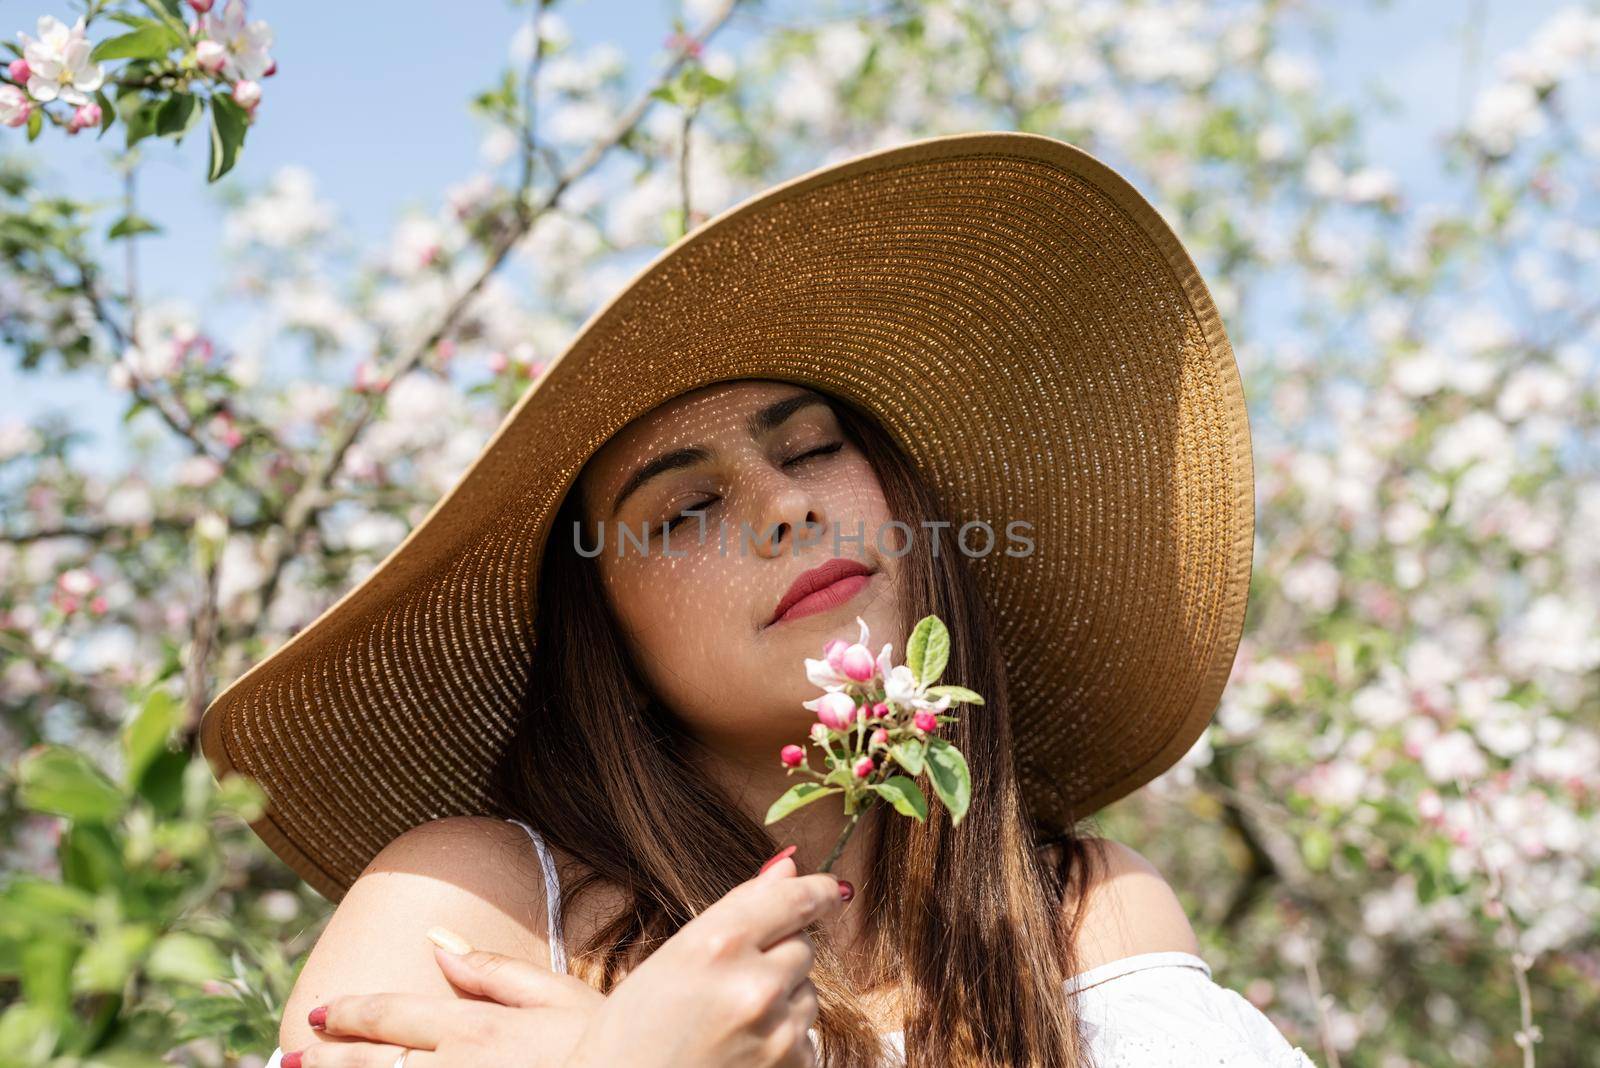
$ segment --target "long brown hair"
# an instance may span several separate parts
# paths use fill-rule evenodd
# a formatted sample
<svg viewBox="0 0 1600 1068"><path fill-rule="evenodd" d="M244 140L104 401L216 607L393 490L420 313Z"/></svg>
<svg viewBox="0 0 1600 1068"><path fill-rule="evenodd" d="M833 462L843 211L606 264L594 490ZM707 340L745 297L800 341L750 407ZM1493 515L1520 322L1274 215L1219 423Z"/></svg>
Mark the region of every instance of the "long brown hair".
<svg viewBox="0 0 1600 1068"><path fill-rule="evenodd" d="M874 805L853 840L870 856L866 886L895 890L863 894L865 954L877 970L868 988L896 982L903 987L907 1068L976 1068L995 1065L1063 1068L1089 1065L1074 1006L1061 984L1076 971L1076 937L1095 856L1073 827L1033 827L1016 773L1004 668L971 567L983 564L962 554L940 521L948 518L933 490L876 419L826 393L845 431L877 471L891 514L917 531L900 563L906 624L931 612L949 624L952 646L945 677L982 693L987 701L944 728L972 766L972 805L958 828L940 803L930 804L927 821L880 817L886 806ZM499 769L498 795L506 807L588 868L562 896L564 919L574 899L602 881L623 889L632 901L585 945L568 949L572 972L604 992L697 914L754 874L780 844L689 765L684 728L644 683L608 607L594 559L576 552L570 532L582 516L575 487L561 506L538 575L537 636L531 675L542 684L525 698L517 733ZM881 1063L877 1027L864 1011L824 930L813 924L819 1062L837 1068L864 1068ZM1060 847L1052 864L1035 852L1048 845Z"/></svg>

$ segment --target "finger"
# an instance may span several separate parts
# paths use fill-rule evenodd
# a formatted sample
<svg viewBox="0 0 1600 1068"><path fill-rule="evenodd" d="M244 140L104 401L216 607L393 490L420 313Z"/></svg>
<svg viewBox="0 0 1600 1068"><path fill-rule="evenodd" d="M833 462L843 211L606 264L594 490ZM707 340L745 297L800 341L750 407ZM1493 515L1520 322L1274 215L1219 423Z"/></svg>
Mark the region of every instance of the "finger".
<svg viewBox="0 0 1600 1068"><path fill-rule="evenodd" d="M809 875L751 884L745 894L730 894L717 903L727 906L728 915L721 920L746 933L757 948L762 950L817 921L828 919L838 914L844 904L838 893L838 879L830 873L815 873ZM709 909L702 915L710 915L713 910Z"/></svg>
<svg viewBox="0 0 1600 1068"><path fill-rule="evenodd" d="M796 1045L794 1063L805 1068L813 1068L817 1061L816 1044L810 1033L819 1016L819 1001L815 985L808 979L804 980L791 996L789 1003L797 1031L804 1035ZM413 1068L409 1060L406 1068Z"/></svg>
<svg viewBox="0 0 1600 1068"><path fill-rule="evenodd" d="M763 952L763 961L766 966L774 968L784 977L787 986L791 988L809 975L815 962L815 950L810 938L803 931L776 943Z"/></svg>
<svg viewBox="0 0 1600 1068"><path fill-rule="evenodd" d="M314 1009L311 1024L329 1035L339 1037L357 1037L411 1048L434 1049L447 1025L458 1018L468 1004L456 998L416 994L380 993L335 997L327 1003L319 1027Z"/></svg>
<svg viewBox="0 0 1600 1068"><path fill-rule="evenodd" d="M557 1006L596 991L575 976L561 975L533 962L482 950L458 955L438 946L435 950L435 959L446 979L464 992L515 1007Z"/></svg>
<svg viewBox="0 0 1600 1068"><path fill-rule="evenodd" d="M381 1043L351 1042L314 1043L302 1051L298 1063L299 1068L391 1068L406 1047ZM417 1068L420 1054L414 1051L407 1059L406 1068Z"/></svg>

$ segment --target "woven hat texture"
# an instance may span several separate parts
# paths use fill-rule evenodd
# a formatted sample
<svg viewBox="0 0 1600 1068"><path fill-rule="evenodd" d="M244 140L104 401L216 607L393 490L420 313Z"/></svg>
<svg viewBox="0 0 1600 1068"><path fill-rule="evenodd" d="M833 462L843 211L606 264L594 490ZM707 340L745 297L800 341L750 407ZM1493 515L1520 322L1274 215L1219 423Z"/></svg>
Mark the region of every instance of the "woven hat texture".
<svg viewBox="0 0 1600 1068"><path fill-rule="evenodd" d="M364 581L214 698L202 721L202 746L215 771L255 778L269 799L255 830L298 874L336 901L383 846L410 827L445 815L496 812L485 785L528 688L537 566L554 514L587 458L629 421L677 394L720 381L753 377L796 382L848 400L876 417L936 487L955 523L1029 521L1032 553L972 560L1005 653L1024 787L1040 824L1063 825L1129 793L1177 763L1210 721L1232 667L1243 625L1255 523L1250 435L1238 366L1213 299L1174 231L1129 182L1084 150L1053 138L1010 131L939 136L857 156L788 180L721 213L662 252L590 320L522 396L462 478Z"/></svg>

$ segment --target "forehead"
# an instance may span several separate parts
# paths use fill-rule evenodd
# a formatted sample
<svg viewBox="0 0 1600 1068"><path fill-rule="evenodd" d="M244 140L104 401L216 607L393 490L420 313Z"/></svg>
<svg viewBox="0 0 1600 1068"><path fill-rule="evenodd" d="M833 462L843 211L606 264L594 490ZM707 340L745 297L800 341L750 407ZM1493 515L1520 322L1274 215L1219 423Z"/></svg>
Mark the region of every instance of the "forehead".
<svg viewBox="0 0 1600 1068"><path fill-rule="evenodd" d="M678 395L635 418L604 443L589 462L580 481L586 498L614 489L638 464L671 449L694 444L709 444L748 436L746 423L752 413L773 402L796 395L818 394L798 384L765 380L743 379L717 383Z"/></svg>

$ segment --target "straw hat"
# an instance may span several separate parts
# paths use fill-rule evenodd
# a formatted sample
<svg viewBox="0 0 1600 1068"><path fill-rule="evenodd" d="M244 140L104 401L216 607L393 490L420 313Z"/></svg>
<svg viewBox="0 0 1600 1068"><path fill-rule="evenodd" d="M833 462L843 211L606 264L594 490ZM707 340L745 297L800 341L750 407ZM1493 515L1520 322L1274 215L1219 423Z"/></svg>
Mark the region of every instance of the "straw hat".
<svg viewBox="0 0 1600 1068"><path fill-rule="evenodd" d="M876 416L936 487L956 523L1030 521L1033 552L971 561L1005 650L1024 790L1040 825L1063 825L1127 794L1169 768L1196 742L1217 706L1241 636L1254 540L1254 477L1242 381L1216 305L1177 236L1126 179L1078 147L1044 136L1009 131L939 136L857 156L786 181L716 216L660 254L586 324L519 401L457 484L372 574L212 701L202 720L202 747L218 776L235 771L260 782L269 804L254 830L304 879L336 901L383 845L414 825L451 814L496 813L484 786L527 686L537 563L554 513L586 460L619 428L674 395L726 379L789 380L844 398Z"/></svg>

